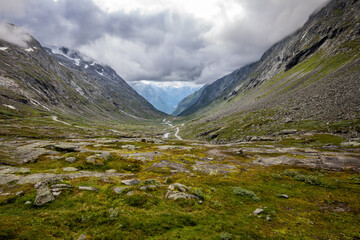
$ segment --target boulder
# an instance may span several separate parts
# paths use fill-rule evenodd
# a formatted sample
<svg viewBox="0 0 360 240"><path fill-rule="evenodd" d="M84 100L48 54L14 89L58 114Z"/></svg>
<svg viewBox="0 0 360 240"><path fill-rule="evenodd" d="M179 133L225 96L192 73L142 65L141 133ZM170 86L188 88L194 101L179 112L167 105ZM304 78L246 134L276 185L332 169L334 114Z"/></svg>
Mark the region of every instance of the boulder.
<svg viewBox="0 0 360 240"><path fill-rule="evenodd" d="M77 160L76 157L67 157L65 160L66 162L73 163Z"/></svg>
<svg viewBox="0 0 360 240"><path fill-rule="evenodd" d="M141 180L136 179L132 179L130 180L122 180L121 183L126 185L129 186L136 185L141 183Z"/></svg>
<svg viewBox="0 0 360 240"><path fill-rule="evenodd" d="M253 213L253 215L257 215L261 214L264 210L261 208L256 209Z"/></svg>
<svg viewBox="0 0 360 240"><path fill-rule="evenodd" d="M145 190L143 191L150 190L151 191L156 189L159 187L155 185L146 185L141 187L140 186L140 190Z"/></svg>
<svg viewBox="0 0 360 240"><path fill-rule="evenodd" d="M178 190L182 192L186 192L189 188L186 186L182 184L178 183L176 183L169 185L168 189L169 188L171 190Z"/></svg>
<svg viewBox="0 0 360 240"><path fill-rule="evenodd" d="M53 195L50 190L46 184L41 184L41 185L37 190L36 196L34 201L34 205L39 206L43 205L44 204L55 200L54 196Z"/></svg>
<svg viewBox="0 0 360 240"><path fill-rule="evenodd" d="M191 199L200 200L200 198L194 195L182 192L170 191L167 192L165 197L168 199L174 200L181 199Z"/></svg>
<svg viewBox="0 0 360 240"><path fill-rule="evenodd" d="M90 191L98 192L99 190L99 189L95 187L85 186L79 186L79 190L83 190Z"/></svg>

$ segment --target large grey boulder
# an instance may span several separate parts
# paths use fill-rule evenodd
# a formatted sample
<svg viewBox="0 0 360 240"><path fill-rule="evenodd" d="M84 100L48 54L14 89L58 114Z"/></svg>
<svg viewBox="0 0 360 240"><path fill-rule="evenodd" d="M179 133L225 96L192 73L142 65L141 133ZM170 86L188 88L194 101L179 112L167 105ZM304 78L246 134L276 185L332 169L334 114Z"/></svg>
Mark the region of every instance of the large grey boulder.
<svg viewBox="0 0 360 240"><path fill-rule="evenodd" d="M47 184L40 184L42 185L38 187L37 190L36 196L34 201L34 205L39 206L43 205L44 204L55 200L55 199L50 190Z"/></svg>

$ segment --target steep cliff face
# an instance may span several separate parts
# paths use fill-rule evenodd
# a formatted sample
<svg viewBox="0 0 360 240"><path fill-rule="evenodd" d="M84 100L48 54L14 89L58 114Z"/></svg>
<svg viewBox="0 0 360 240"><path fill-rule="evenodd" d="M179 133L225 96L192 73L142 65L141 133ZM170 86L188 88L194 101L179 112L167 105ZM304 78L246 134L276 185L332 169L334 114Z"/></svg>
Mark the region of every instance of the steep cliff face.
<svg viewBox="0 0 360 240"><path fill-rule="evenodd" d="M0 55L0 99L3 117L10 113L7 106L12 106L17 110L10 114L30 115L35 113L45 115L59 113L71 116L77 116L95 120L104 119L122 120L126 121L134 119L162 117L162 113L158 111L134 90L110 67L102 65L78 52L63 48L54 49L44 48L33 38L27 42L27 47L15 45L0 39L1 50Z"/></svg>
<svg viewBox="0 0 360 240"><path fill-rule="evenodd" d="M237 121L224 122L222 124L220 120L232 115L271 110L271 116L267 116L270 122L275 120L278 124L284 123L285 119L293 121L312 120L327 122L334 122L340 120L351 120L359 118L360 90L359 74L360 32L360 1L332 0L326 7L311 15L303 27L283 40L277 43L267 51L263 55L259 61L239 69L206 87L196 103L181 113L181 115L188 115L194 113L199 116L206 115L198 123L210 122L214 120L219 120L219 125L216 129L225 129Z"/></svg>

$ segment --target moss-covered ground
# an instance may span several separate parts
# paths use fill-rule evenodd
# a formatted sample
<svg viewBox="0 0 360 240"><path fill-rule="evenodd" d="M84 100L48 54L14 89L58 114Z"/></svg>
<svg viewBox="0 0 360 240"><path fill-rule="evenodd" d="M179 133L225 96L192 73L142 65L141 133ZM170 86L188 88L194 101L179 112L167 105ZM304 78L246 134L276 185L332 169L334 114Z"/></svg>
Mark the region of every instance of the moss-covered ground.
<svg viewBox="0 0 360 240"><path fill-rule="evenodd" d="M96 128L87 126L87 130L66 125L41 118L45 123L38 124L30 119L8 120L1 129L2 146L0 151L10 154L6 149L6 144L17 140L21 146L38 141L44 141L56 144L64 143L79 146L75 152L60 151L41 155L34 162L13 166L29 168L31 173L13 173L21 177L39 173L64 174L63 167L75 167L82 171L90 171L102 173L110 169L115 169L119 173L134 174L124 177L89 177L65 178L57 182L70 184L75 187L65 190L53 201L39 207L24 202L34 202L36 191L33 183L19 184L15 181L0 185L0 239L76 239L83 235L88 239L356 239L360 238L360 176L355 167L345 165L340 169L307 167L303 165L280 165L264 166L254 163L255 159L282 156L303 159L312 157L310 149L325 156L336 156L340 154L355 158L360 156L360 148L341 146L342 137L330 134L299 134L284 136L275 141L251 142L223 145L211 145L205 142L162 139L158 131L167 126L156 126L150 131L146 132L145 127L118 128L121 134L112 132L103 127ZM170 200L165 197L171 183L181 183L191 188L186 192L198 196L199 200L189 199ZM119 195L113 191L114 187L126 187L120 181L133 178L140 179L143 183L129 187ZM231 165L235 168L206 171L195 170L194 166L210 166ZM182 165L185 171L169 167L157 168L152 165L164 161ZM93 163L87 161L87 156L109 152L109 154ZM78 186L90 186L99 188L98 192L79 190ZM157 189L141 191L141 187L149 184L156 185ZM150 153L156 153L152 159L137 159L138 154L146 156ZM76 160L73 164L64 160L74 156ZM258 215L252 214L258 207L264 210ZM43 147L49 150L53 149L52 144ZM12 121L17 121L17 129ZM186 130L180 129L179 135ZM306 126L315 124L309 122ZM71 133L73 137L65 136ZM244 153L239 152L240 147ZM126 193L133 191L132 195Z"/></svg>

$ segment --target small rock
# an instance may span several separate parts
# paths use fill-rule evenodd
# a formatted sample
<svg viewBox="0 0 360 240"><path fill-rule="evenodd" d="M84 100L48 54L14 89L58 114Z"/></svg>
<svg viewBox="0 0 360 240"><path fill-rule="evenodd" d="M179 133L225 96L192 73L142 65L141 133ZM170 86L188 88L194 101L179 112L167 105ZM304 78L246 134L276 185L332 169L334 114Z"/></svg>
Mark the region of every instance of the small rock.
<svg viewBox="0 0 360 240"><path fill-rule="evenodd" d="M37 191L36 196L34 201L34 205L39 206L43 205L44 204L55 200L55 199L47 185L43 184L37 189Z"/></svg>
<svg viewBox="0 0 360 240"><path fill-rule="evenodd" d="M78 146L73 145L65 143L60 143L62 144L58 144L54 145L55 150L58 151L73 152L77 151L78 147Z"/></svg>
<svg viewBox="0 0 360 240"><path fill-rule="evenodd" d="M105 176L104 176L100 178L103 182L110 183L111 181L109 177Z"/></svg>
<svg viewBox="0 0 360 240"><path fill-rule="evenodd" d="M238 154L243 154L244 153L242 149L238 149L235 153Z"/></svg>
<svg viewBox="0 0 360 240"><path fill-rule="evenodd" d="M77 240L83 240L87 239L87 236L85 234L81 234L83 235L80 235L79 239L78 237Z"/></svg>
<svg viewBox="0 0 360 240"><path fill-rule="evenodd" d="M124 180L120 182L123 184L129 186L136 185L141 183L141 180L136 179L132 179L130 180Z"/></svg>
<svg viewBox="0 0 360 240"><path fill-rule="evenodd" d="M23 191L19 191L14 194L18 196L24 193L23 192Z"/></svg>
<svg viewBox="0 0 360 240"><path fill-rule="evenodd" d="M198 204L202 205L203 203L204 202L200 200L199 202L198 200Z"/></svg>
<svg viewBox="0 0 360 240"><path fill-rule="evenodd" d="M266 216L266 220L269 221L271 220L270 216Z"/></svg>
<svg viewBox="0 0 360 240"><path fill-rule="evenodd" d="M293 119L289 118L285 118L285 123L289 123L293 122Z"/></svg>
<svg viewBox="0 0 360 240"><path fill-rule="evenodd" d="M182 184L178 183L176 183L169 185L168 189L169 188L170 190L174 190L176 189L181 191L182 192L186 192L188 189L188 187Z"/></svg>
<svg viewBox="0 0 360 240"><path fill-rule="evenodd" d="M64 170L63 171L69 172L73 172L78 171L78 169L74 167L67 167L62 169Z"/></svg>
<svg viewBox="0 0 360 240"><path fill-rule="evenodd" d="M66 162L73 163L77 160L76 157L67 157L65 160Z"/></svg>
<svg viewBox="0 0 360 240"><path fill-rule="evenodd" d="M62 193L61 192L58 188L57 190L59 191L52 191L53 196L57 197L58 196Z"/></svg>
<svg viewBox="0 0 360 240"><path fill-rule="evenodd" d="M30 205L32 202L31 201L27 201L23 204L28 205Z"/></svg>
<svg viewBox="0 0 360 240"><path fill-rule="evenodd" d="M114 173L118 172L114 169L109 169L104 172L106 173Z"/></svg>
<svg viewBox="0 0 360 240"><path fill-rule="evenodd" d="M98 192L99 190L99 189L95 187L85 186L79 186L79 190L83 190L92 191Z"/></svg>
<svg viewBox="0 0 360 240"><path fill-rule="evenodd" d="M165 197L168 199L174 200L181 199L192 199L199 200L199 197L198 197L194 195L182 192L169 191L167 192Z"/></svg>
<svg viewBox="0 0 360 240"><path fill-rule="evenodd" d="M117 194L120 194L129 188L123 187L116 187L112 190Z"/></svg>
<svg viewBox="0 0 360 240"><path fill-rule="evenodd" d="M72 188L73 186L69 184L53 184L55 185L51 185L52 190L53 189L68 188Z"/></svg>
<svg viewBox="0 0 360 240"><path fill-rule="evenodd" d="M263 212L264 210L261 208L256 209L253 213L253 215L257 215Z"/></svg>
<svg viewBox="0 0 360 240"><path fill-rule="evenodd" d="M150 190L154 190L158 188L158 186L154 185L148 185L140 187L140 190L145 190L143 191Z"/></svg>
<svg viewBox="0 0 360 240"><path fill-rule="evenodd" d="M283 198L288 199L289 198L288 195L284 194L279 195L279 198Z"/></svg>

